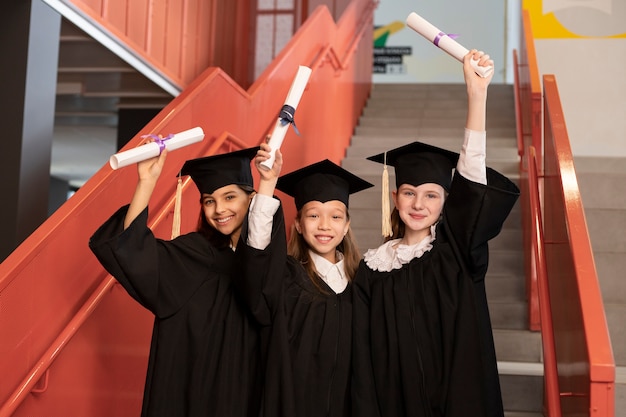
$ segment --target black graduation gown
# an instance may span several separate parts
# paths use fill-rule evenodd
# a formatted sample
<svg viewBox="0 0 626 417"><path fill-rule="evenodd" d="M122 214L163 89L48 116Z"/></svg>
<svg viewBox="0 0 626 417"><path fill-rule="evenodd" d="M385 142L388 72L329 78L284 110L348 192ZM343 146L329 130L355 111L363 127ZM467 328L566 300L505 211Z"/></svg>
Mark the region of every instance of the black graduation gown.
<svg viewBox="0 0 626 417"><path fill-rule="evenodd" d="M156 239L147 225L147 209L142 212L127 229L123 231L123 222L128 206L119 210L94 233L89 243L91 249L108 272L114 276L133 298L155 315L142 410L142 417L214 416L219 417L244 417L257 416L260 398L260 352L257 326L249 316L245 307L236 296L231 283L232 265L235 255L230 248L216 249L199 233L185 234L171 241Z"/></svg>
<svg viewBox="0 0 626 417"><path fill-rule="evenodd" d="M247 227L243 230L236 255L238 266L243 272L235 274L237 285L246 299L254 315L262 326L262 335L265 366L265 378L262 410L262 417L333 417L350 415L350 375L352 300L352 289L350 285L340 294L335 294L332 289L321 282L324 292L319 291L310 280L301 264L286 253L285 223L281 206L274 216L271 243L265 250L258 250L246 245Z"/></svg>
<svg viewBox="0 0 626 417"><path fill-rule="evenodd" d="M487 168L487 186L472 182L456 173L444 207L443 220L438 224L432 250L397 269L387 272L372 271L362 260L354 281L354 351L353 406L355 416L408 417L459 417L504 416L493 339L484 283L488 265L488 241L497 235L519 195L519 189L504 176Z"/></svg>

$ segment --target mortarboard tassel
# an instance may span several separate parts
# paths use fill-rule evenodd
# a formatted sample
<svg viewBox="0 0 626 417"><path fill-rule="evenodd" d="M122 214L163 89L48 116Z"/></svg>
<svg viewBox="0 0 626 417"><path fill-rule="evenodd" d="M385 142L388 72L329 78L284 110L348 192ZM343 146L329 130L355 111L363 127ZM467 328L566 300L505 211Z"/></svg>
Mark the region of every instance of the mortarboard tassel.
<svg viewBox="0 0 626 417"><path fill-rule="evenodd" d="M390 207L389 194L389 178L388 169L386 161L386 153L385 151L384 160L384 165L382 177L382 233L383 237L391 237L393 234L391 223Z"/></svg>
<svg viewBox="0 0 626 417"><path fill-rule="evenodd" d="M179 172L177 183L175 198L174 214L173 218L171 239L175 239L180 235L181 217L181 211L182 189L182 178Z"/></svg>

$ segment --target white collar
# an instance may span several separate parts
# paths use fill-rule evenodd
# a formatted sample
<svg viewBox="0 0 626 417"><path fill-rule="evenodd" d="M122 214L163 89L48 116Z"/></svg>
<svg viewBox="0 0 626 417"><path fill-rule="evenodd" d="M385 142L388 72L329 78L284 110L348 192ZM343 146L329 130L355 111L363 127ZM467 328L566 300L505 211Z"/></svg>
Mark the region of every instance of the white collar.
<svg viewBox="0 0 626 417"><path fill-rule="evenodd" d="M341 293L346 287L348 283L348 280L345 273L343 253L336 251L336 258L339 260L334 264L318 254L310 250L309 253L313 262L317 272L327 285L337 294Z"/></svg>
<svg viewBox="0 0 626 417"><path fill-rule="evenodd" d="M426 252L430 251L433 247L432 243L436 237L436 223L430 227L430 235L426 237L421 241L412 245L399 244L401 239L390 240L375 249L369 249L364 256L364 260L368 267L375 271L388 272L394 269L400 269L405 264L409 263L412 259L421 257Z"/></svg>

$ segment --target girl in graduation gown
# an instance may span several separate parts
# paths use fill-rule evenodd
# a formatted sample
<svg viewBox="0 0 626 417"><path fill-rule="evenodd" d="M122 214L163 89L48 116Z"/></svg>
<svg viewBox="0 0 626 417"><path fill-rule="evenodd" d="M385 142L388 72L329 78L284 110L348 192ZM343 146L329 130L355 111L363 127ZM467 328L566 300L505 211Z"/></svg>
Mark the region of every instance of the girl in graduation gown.
<svg viewBox="0 0 626 417"><path fill-rule="evenodd" d="M155 315L141 415L145 417L211 416L218 417L248 417L257 416L260 398L260 353L257 327L234 292L231 284L235 246L252 197L252 178L250 164L258 147L241 151L187 161L181 171L181 175L190 175L202 195L198 230L168 241L155 238L147 225L149 200L165 161L167 149L158 157L138 163L139 180L131 204L121 208L94 233L89 243L91 249L108 272L112 274L134 299Z"/></svg>
<svg viewBox="0 0 626 417"><path fill-rule="evenodd" d="M497 235L519 195L519 190L510 180L484 165L486 144L485 121L487 88L492 76L481 78L469 67L470 58L479 59L479 65L494 65L488 56L474 50L465 57L463 66L468 96L468 112L464 143L460 154L416 142L367 159L395 166L396 188L392 195L396 207L391 216L392 236L380 247L366 252L357 272L354 284L354 358L353 407L357 417L461 417L504 416L484 282L488 264L488 241ZM457 167L452 179L452 169Z"/></svg>
<svg viewBox="0 0 626 417"><path fill-rule="evenodd" d="M326 159L277 179L283 159L278 149L273 169L268 171L259 168L261 178L258 191L250 207L248 230L243 230L237 256L242 273L237 275L237 281L254 315L263 327L262 332L265 371L262 417L333 417L350 415L350 375L352 330L351 279L358 265L360 257L352 236L348 211L348 194L373 186ZM289 246L286 242L285 224L279 200L272 197L275 187L294 197L298 212L291 233ZM256 166L268 158L269 146L263 143L255 161ZM266 233L253 233L255 223L267 225Z"/></svg>

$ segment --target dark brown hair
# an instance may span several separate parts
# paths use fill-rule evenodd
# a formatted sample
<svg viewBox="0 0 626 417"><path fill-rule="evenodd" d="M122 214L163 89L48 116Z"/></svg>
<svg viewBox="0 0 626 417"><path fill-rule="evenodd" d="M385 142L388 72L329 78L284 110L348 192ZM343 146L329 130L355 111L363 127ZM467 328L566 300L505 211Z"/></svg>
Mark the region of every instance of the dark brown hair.
<svg viewBox="0 0 626 417"><path fill-rule="evenodd" d="M230 247L230 235L224 235L210 225L207 220L202 207L202 195L200 201L201 208L200 209L197 232L204 236L211 244L217 248ZM255 190L251 187L246 185L236 185L248 195L252 194Z"/></svg>

